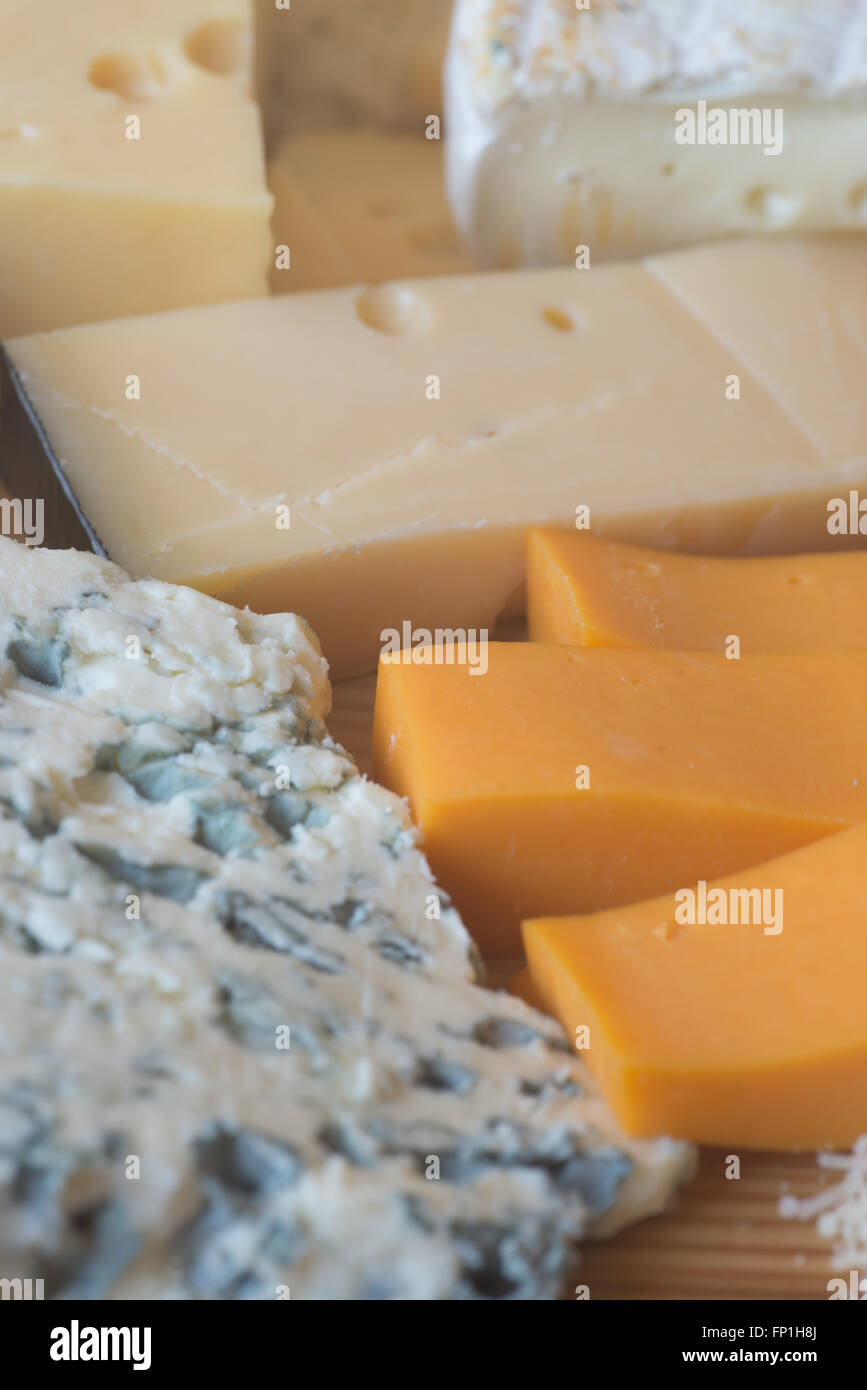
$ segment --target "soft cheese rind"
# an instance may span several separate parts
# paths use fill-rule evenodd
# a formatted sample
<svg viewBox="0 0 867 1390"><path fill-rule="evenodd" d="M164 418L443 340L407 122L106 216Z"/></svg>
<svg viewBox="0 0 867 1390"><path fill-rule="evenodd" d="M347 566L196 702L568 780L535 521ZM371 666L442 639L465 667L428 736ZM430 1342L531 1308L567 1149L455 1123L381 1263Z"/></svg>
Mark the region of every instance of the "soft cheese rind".
<svg viewBox="0 0 867 1390"><path fill-rule="evenodd" d="M454 48L474 79L478 109L492 114L506 102L560 89L582 99L620 100L642 98L653 100L741 97L757 92L789 92L831 98L846 94L862 95L867 87L867 8L850 0L714 0L696 5L695 0L651 0L642 4L624 4L622 0L596 0L580 9L573 0L457 0L453 22Z"/></svg>
<svg viewBox="0 0 867 1390"><path fill-rule="evenodd" d="M619 1133L556 1025L508 996L480 990L467 934L431 878L402 802L363 778L318 721L329 700L324 664L308 628L290 615L259 617L162 583L129 581L114 565L72 552L39 552L0 541L0 1188L0 1267L46 1280L46 1296L188 1298L530 1298L555 1296L582 1234L612 1229L661 1206L690 1166L690 1149L664 1140L635 1145Z"/></svg>
<svg viewBox="0 0 867 1390"><path fill-rule="evenodd" d="M867 10L846 0L734 0L696 4L691 0L660 0L631 6L608 0L578 10L572 0L457 0L445 77L448 180L453 211L478 260L494 266L573 263L577 245L589 245L595 257L640 255L728 235L786 231L863 230L867 216L867 186L862 154L867 136ZM728 144L682 143L675 138L681 108L702 101L755 112L769 123Z"/></svg>

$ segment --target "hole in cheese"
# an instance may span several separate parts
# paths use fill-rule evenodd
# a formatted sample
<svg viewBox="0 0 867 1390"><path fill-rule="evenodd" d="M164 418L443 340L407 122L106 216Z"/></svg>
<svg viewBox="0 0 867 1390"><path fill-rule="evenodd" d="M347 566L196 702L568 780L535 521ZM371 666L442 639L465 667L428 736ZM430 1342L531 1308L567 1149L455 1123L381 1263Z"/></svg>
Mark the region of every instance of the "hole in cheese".
<svg viewBox="0 0 867 1390"><path fill-rule="evenodd" d="M565 311L559 308L553 307L549 307L543 310L542 315L546 322L558 331L573 331L575 326L574 321L570 315Z"/></svg>
<svg viewBox="0 0 867 1390"><path fill-rule="evenodd" d="M408 285L388 284L365 290L356 300L356 312L360 320L369 327L379 332L396 335L425 332L433 323L433 311L430 302Z"/></svg>
<svg viewBox="0 0 867 1390"><path fill-rule="evenodd" d="M763 185L752 187L744 196L743 204L746 211L753 217L760 219L766 226L779 228L793 223L801 209L801 200L798 196Z"/></svg>
<svg viewBox="0 0 867 1390"><path fill-rule="evenodd" d="M0 139L38 139L40 134L39 129L31 124L24 123L20 123L9 127L0 128Z"/></svg>
<svg viewBox="0 0 867 1390"><path fill-rule="evenodd" d="M88 76L92 85L100 89L113 92L118 96L138 100L159 96L169 85L166 67L156 55L145 56L127 53L114 53L100 56L91 63Z"/></svg>
<svg viewBox="0 0 867 1390"><path fill-rule="evenodd" d="M225 19L207 22L192 31L185 39L185 52L191 61L208 72L219 75L231 75L245 66L249 51L249 39L246 25L239 21Z"/></svg>

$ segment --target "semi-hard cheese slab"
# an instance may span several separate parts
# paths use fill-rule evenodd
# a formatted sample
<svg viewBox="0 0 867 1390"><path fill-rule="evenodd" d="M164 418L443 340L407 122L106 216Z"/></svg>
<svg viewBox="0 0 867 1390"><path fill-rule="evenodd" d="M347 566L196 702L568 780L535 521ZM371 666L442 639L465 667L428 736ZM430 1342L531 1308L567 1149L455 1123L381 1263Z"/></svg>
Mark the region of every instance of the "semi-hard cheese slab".
<svg viewBox="0 0 867 1390"><path fill-rule="evenodd" d="M258 617L159 581L130 582L121 570L91 555L34 550L0 539L0 1198L0 1266L45 1281L45 1297L197 1299L506 1299L556 1297L584 1234L604 1234L663 1206L692 1163L690 1148L668 1140L629 1142L618 1129L558 1026L518 1001L480 988L469 937L426 866L405 809L393 795L363 778L322 726L330 691L317 642L304 622L286 614Z"/></svg>
<svg viewBox="0 0 867 1390"><path fill-rule="evenodd" d="M679 651L717 651L736 659L741 653L861 649L867 646L867 553L821 554L787 557L710 557L688 556L597 540L590 535L549 528L533 528L527 538L527 605L530 640L579 646L658 648Z"/></svg>
<svg viewBox="0 0 867 1390"><path fill-rule="evenodd" d="M266 189L258 109L251 95L252 14L245 0L148 0L148 4L123 4L113 0L0 1L0 336L267 292L270 199Z"/></svg>
<svg viewBox="0 0 867 1390"><path fill-rule="evenodd" d="M864 1008L865 930L863 882L867 828L862 825L724 880L682 884L676 894L593 916L530 921L523 925L534 998L560 1018L572 1038L581 1028L582 1052L625 1128L634 1135L664 1130L708 1144L756 1148L849 1148L867 1129L867 1015Z"/></svg>
<svg viewBox="0 0 867 1390"><path fill-rule="evenodd" d="M274 197L273 231L276 257L270 287L277 293L399 278L464 273L476 268L453 224L444 193L441 143L427 139L422 128L412 133L355 129L333 129L290 135L280 144L268 166L269 186Z"/></svg>
<svg viewBox="0 0 867 1390"><path fill-rule="evenodd" d="M486 265L572 264L582 245L594 257L643 255L728 236L786 232L863 231L867 226L867 181L863 154L867 138L867 30L860 7L849 0L654 0L629 5L613 0L457 0L445 77L449 180L454 211L476 255Z"/></svg>
<svg viewBox="0 0 867 1390"><path fill-rule="evenodd" d="M313 622L336 676L374 668L386 628L484 628L522 601L525 528L532 523L589 521L594 533L643 544L708 552L798 552L864 542L828 531L828 501L867 484L867 400L863 391L867 321L867 242L735 243L624 266L438 278L216 306L19 338L5 345L11 370L0 409L0 470L15 497L41 497L59 480L89 524L62 543L88 536L133 574L186 583L256 611L298 610ZM34 416L40 445L31 459L21 439L3 443ZM48 507L45 523L60 532L66 508Z"/></svg>
<svg viewBox="0 0 867 1390"><path fill-rule="evenodd" d="M519 952L521 918L587 912L627 903L753 865L867 818L866 652L751 655L732 660L720 654L574 648L533 643L489 642L483 665L445 664L445 647L383 655L377 682L373 770L378 780L408 798L435 872L451 894L483 952L511 956Z"/></svg>

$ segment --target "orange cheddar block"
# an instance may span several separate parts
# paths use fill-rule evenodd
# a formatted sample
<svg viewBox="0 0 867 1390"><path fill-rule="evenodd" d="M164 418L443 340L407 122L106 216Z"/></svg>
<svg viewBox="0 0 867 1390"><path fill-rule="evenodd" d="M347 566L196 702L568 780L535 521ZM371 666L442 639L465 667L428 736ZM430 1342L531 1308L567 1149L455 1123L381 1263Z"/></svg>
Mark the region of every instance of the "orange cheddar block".
<svg viewBox="0 0 867 1390"><path fill-rule="evenodd" d="M712 1145L776 1149L848 1147L867 1130L867 915L865 911L864 866L867 861L867 825L860 825L752 869L712 883L693 885L691 902L683 892L590 916L537 919L523 924L532 983L542 1005L558 1017L595 1074L620 1124L633 1136L664 1133Z"/></svg>
<svg viewBox="0 0 867 1390"><path fill-rule="evenodd" d="M565 647L509 642L487 644L487 668L437 664L380 663L374 723L373 776L408 799L436 874L455 901L484 953L519 955L522 918L595 911L657 895L687 883L734 872L867 818L867 653L765 654L730 661L721 655Z"/></svg>
<svg viewBox="0 0 867 1390"><path fill-rule="evenodd" d="M662 648L672 650L752 653L843 650L867 648L867 553L845 553L764 558L726 558L679 555L599 540L583 533L533 527L527 537L527 603L530 635L534 641L593 647Z"/></svg>

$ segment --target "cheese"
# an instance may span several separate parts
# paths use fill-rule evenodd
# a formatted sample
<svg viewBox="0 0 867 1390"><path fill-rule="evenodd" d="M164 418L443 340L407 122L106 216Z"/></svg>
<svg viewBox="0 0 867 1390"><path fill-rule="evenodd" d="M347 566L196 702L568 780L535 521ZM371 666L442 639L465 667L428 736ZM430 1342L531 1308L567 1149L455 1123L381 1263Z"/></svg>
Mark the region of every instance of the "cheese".
<svg viewBox="0 0 867 1390"><path fill-rule="evenodd" d="M527 600L530 637L535 641L597 647L629 647L722 652L735 657L752 652L841 650L867 647L867 556L860 554L821 555L737 559L684 556L599 541L589 536L552 529L533 529L528 534Z"/></svg>
<svg viewBox="0 0 867 1390"><path fill-rule="evenodd" d="M48 0L38 5L0 0L0 334L11 335L111 317L265 294L268 259L270 199L265 186L258 111L250 95L250 15L245 0L155 0L146 5L118 5L115 0Z"/></svg>
<svg viewBox="0 0 867 1390"><path fill-rule="evenodd" d="M341 0L296 0L278 7L273 0L256 0L258 40L258 82L269 137L275 139L288 131L348 124L387 127L421 126L427 115L441 113L441 75L452 0L364 0L360 4Z"/></svg>
<svg viewBox="0 0 867 1390"><path fill-rule="evenodd" d="M156 581L129 582L121 570L92 556L36 550L0 539L0 1202L0 1268L45 1280L46 1297L147 1299L412 1299L557 1297L584 1233L603 1234L662 1206L691 1166L690 1149L665 1139L634 1143L623 1138L556 1024L515 1000L480 988L469 938L421 856L404 806L361 776L321 725L330 700L324 662L308 626L288 614L258 617Z"/></svg>
<svg viewBox="0 0 867 1390"><path fill-rule="evenodd" d="M656 0L627 7L609 0L576 7L574 0L457 0L445 79L450 193L456 217L481 263L494 266L573 264L578 245L589 246L593 257L642 255L736 234L853 230L867 228L867 29L860 9L843 0Z"/></svg>
<svg viewBox="0 0 867 1390"><path fill-rule="evenodd" d="M828 548L843 543L828 533L828 499L867 482L867 400L862 389L867 317L867 243L731 243L637 266L432 279L218 306L14 340L6 348L61 473L107 553L133 573L186 583L259 611L295 608L313 622L336 677L375 667L385 628L490 627L498 614L521 606L526 525L570 521L588 507L594 534L667 548L754 553ZM9 445L15 393L6 391L0 465L15 496L46 496L51 481L22 441ZM740 381L740 400L725 395L732 374ZM62 519L61 496L47 521Z"/></svg>
<svg viewBox="0 0 867 1390"><path fill-rule="evenodd" d="M863 727L867 680L867 653L777 654L741 658L490 642L485 673L474 678L467 665L434 664L432 648L399 662L383 659L378 676L374 732L373 775L409 801L432 864L485 954L518 954L521 918L587 912L626 903L751 865L867 818L867 749L851 732Z"/></svg>
<svg viewBox="0 0 867 1390"><path fill-rule="evenodd" d="M813 1197L799 1198L788 1192L778 1200L778 1213L784 1219L814 1220L818 1216L817 1229L819 1237L832 1242L832 1267L842 1271L856 1271L854 1292L836 1283L836 1297L861 1297L865 1291L862 1285L860 1271L867 1262L867 1135L861 1135L855 1143L851 1154L819 1153L818 1164L820 1168L842 1173L840 1183L822 1190Z"/></svg>
<svg viewBox="0 0 867 1390"><path fill-rule="evenodd" d="M729 1147L778 1149L851 1146L867 1125L867 1021L863 998L865 942L862 886L867 827L861 825L744 873L706 885L707 901L728 905L742 891L772 895L779 909L776 928L728 910L717 925L709 907L704 920L686 925L681 904L671 895L594 916L529 921L524 934L533 985L544 1005L559 1017L572 1038L581 1029L582 1052L623 1126L633 1135L665 1130L704 1143Z"/></svg>
<svg viewBox="0 0 867 1390"><path fill-rule="evenodd" d="M274 269L270 281L276 293L387 279L466 272L474 268L452 224L443 189L441 144L420 133L332 130L289 136L280 146L269 165L269 184L275 199L273 226L275 245L289 247L289 266Z"/></svg>

